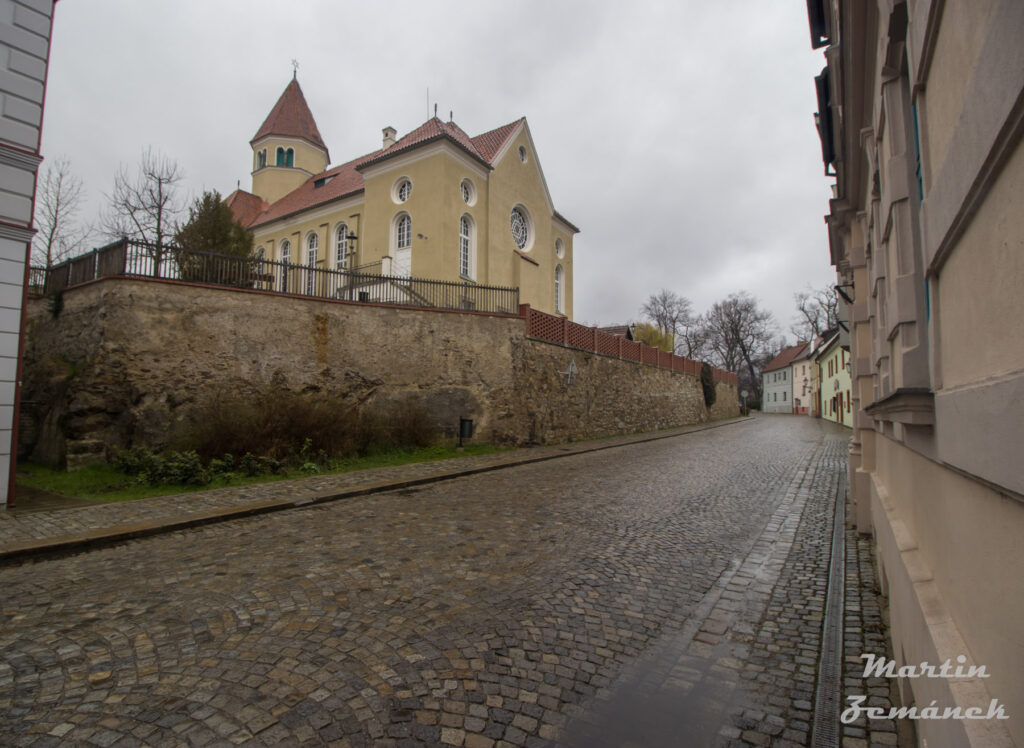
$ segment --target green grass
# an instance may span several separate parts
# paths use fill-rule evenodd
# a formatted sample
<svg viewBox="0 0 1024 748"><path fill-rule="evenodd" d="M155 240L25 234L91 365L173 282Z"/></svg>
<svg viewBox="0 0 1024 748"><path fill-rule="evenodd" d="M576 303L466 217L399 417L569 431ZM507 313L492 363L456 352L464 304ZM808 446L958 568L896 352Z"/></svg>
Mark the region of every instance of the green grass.
<svg viewBox="0 0 1024 748"><path fill-rule="evenodd" d="M156 496L186 493L230 486L242 486L311 476L294 468L283 474L250 477L238 475L229 480L215 480L204 486L191 486L177 485L153 486L136 483L134 477L126 475L105 464L88 466L69 472L30 462L19 462L17 479L19 484L51 493L70 497L107 502L127 501ZM330 468L325 469L317 475L335 474L366 469L393 466L458 457L492 453L506 448L489 445L467 445L462 451L446 446L435 446L397 450L355 458L333 461Z"/></svg>

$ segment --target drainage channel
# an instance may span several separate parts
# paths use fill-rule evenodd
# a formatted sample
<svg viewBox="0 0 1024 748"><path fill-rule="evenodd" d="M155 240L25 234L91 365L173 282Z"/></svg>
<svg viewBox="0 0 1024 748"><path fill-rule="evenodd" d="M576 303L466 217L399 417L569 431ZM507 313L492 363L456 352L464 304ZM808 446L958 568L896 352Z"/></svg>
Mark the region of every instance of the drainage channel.
<svg viewBox="0 0 1024 748"><path fill-rule="evenodd" d="M839 744L843 648L843 621L845 590L845 535L846 475L845 470L839 470L835 494L835 506L827 599L822 634L822 647L819 667L811 745L815 748L838 748Z"/></svg>

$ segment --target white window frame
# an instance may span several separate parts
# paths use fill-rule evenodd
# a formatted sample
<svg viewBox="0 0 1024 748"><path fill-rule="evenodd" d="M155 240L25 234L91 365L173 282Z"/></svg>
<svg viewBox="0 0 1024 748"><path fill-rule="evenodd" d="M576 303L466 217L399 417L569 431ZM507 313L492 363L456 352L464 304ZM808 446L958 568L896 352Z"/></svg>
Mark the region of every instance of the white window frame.
<svg viewBox="0 0 1024 748"><path fill-rule="evenodd" d="M344 270L349 269L350 250L348 236L349 232L348 227L346 222L340 222L335 228L334 234L335 242L335 268L339 270Z"/></svg>
<svg viewBox="0 0 1024 748"><path fill-rule="evenodd" d="M411 179L406 176L402 176L396 180L392 188L392 199L395 204L404 204L410 199L413 187Z"/></svg>
<svg viewBox="0 0 1024 748"><path fill-rule="evenodd" d="M412 237L411 228L411 216L407 213L400 213L396 218L394 224L394 249L406 249L411 248L411 241ZM403 244L403 225L408 226L405 235Z"/></svg>
<svg viewBox="0 0 1024 748"><path fill-rule="evenodd" d="M475 281L476 277L475 238L476 233L474 219L468 214L464 214L460 217L459 236L459 276L465 279Z"/></svg>
<svg viewBox="0 0 1024 748"><path fill-rule="evenodd" d="M554 273L555 312L560 314L564 314L564 270L562 264L557 264Z"/></svg>
<svg viewBox="0 0 1024 748"><path fill-rule="evenodd" d="M313 295L314 287L314 271L318 262L319 238L317 232L312 231L307 234L306 241L306 267L309 269L304 273L306 277L305 288L306 295Z"/></svg>
<svg viewBox="0 0 1024 748"><path fill-rule="evenodd" d="M510 212L510 230L515 244L520 251L527 252L533 247L534 233L532 219L528 210L522 204L517 204ZM522 243L517 235L517 215L519 216L524 235Z"/></svg>

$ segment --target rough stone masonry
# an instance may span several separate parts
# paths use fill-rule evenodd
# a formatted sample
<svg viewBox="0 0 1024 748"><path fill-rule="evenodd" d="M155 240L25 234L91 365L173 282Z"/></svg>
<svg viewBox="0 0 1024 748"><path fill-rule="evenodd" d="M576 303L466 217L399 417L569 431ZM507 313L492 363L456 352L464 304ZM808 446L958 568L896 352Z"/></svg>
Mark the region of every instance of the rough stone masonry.
<svg viewBox="0 0 1024 748"><path fill-rule="evenodd" d="M461 417L474 419L477 440L503 444L546 444L695 423L739 414L735 387L719 382L716 404L708 410L696 376L527 338L522 317L414 309L298 298L143 280L105 279L65 291L58 301L34 298L29 305L20 445L22 454L47 463L72 466L104 458L111 447L163 447L174 425L193 415L207 397L218 392L249 394L270 387L337 397L357 408L419 402L440 432L453 435Z"/></svg>

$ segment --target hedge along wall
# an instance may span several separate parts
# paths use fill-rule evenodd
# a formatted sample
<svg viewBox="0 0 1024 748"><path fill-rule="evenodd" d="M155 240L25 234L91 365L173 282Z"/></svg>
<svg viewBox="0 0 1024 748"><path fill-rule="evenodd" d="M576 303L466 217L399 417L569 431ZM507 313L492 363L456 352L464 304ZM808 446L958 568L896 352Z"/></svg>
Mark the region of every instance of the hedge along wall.
<svg viewBox="0 0 1024 748"><path fill-rule="evenodd" d="M422 403L439 431L453 435L461 416L475 419L477 441L510 444L552 443L694 423L738 414L735 387L718 383L719 398L709 414L694 376L527 338L523 318L315 300L172 283L114 278L64 291L60 312L54 317L51 300L34 298L29 305L21 436L22 453L46 462L73 466L103 457L109 447L145 446L161 449L174 425L192 414L210 392L252 393L267 386L338 396L360 408L397 400Z"/></svg>

